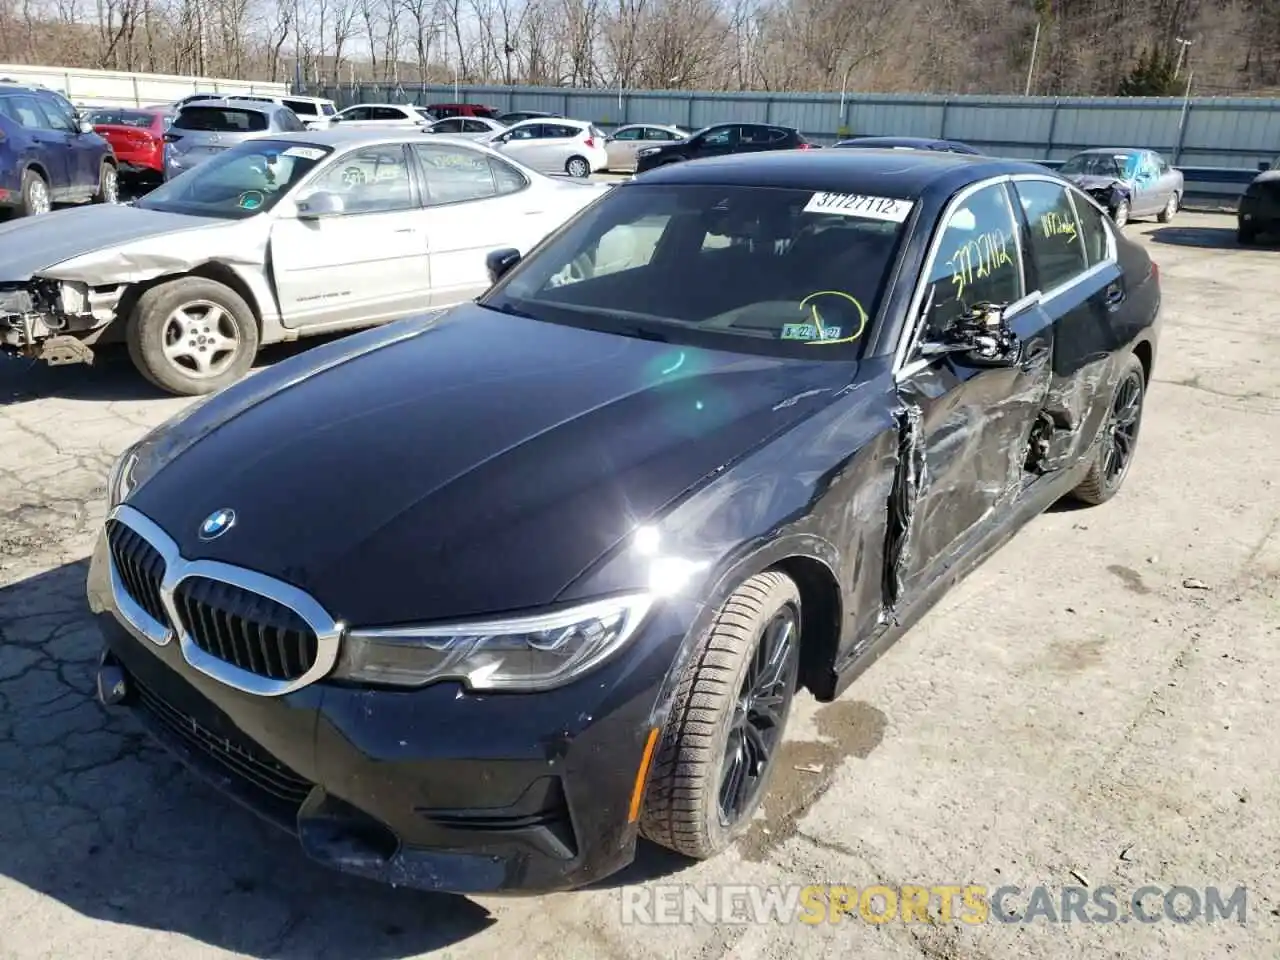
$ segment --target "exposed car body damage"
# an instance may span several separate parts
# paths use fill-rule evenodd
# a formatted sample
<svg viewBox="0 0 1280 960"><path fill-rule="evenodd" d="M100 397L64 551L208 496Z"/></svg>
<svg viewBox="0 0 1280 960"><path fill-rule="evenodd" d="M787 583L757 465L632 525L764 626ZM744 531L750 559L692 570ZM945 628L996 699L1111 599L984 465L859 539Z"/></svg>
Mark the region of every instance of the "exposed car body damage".
<svg viewBox="0 0 1280 960"><path fill-rule="evenodd" d="M517 251L492 251L493 287L475 302L324 346L228 387L127 450L111 476L109 517L90 564L86 594L107 639L99 677L105 700L132 708L163 742L207 730L206 773L231 744L292 785L283 805L240 775L214 774L220 787L295 836L308 857L349 872L433 890L526 892L573 888L613 872L632 858L640 835L698 857L724 849L730 834L690 840L682 826L720 830L720 775L733 725L758 716L777 733L796 689L834 699L959 580L1062 495L1102 503L1124 478L1110 467L1121 427L1136 423L1158 336L1159 272L1084 194L1036 165L927 152L840 150L675 164L616 187L522 261ZM303 667L278 667L260 636L262 623L310 642ZM602 242L620 226L659 220L620 250ZM840 285L825 316L796 308ZM604 651L579 673L575 644ZM707 808L683 802L695 777ZM765 696L744 678L766 669ZM219 632L222 614L248 625ZM851 328L848 301L868 318Z"/></svg>

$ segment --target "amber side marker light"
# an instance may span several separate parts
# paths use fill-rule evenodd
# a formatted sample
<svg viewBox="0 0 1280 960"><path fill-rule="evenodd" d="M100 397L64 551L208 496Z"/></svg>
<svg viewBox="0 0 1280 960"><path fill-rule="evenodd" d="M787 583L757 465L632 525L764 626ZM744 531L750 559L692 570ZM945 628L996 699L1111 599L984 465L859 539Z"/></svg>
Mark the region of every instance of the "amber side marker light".
<svg viewBox="0 0 1280 960"><path fill-rule="evenodd" d="M628 823L633 823L638 820L645 787L660 732L660 728L652 728L648 735L633 788L628 817Z"/></svg>

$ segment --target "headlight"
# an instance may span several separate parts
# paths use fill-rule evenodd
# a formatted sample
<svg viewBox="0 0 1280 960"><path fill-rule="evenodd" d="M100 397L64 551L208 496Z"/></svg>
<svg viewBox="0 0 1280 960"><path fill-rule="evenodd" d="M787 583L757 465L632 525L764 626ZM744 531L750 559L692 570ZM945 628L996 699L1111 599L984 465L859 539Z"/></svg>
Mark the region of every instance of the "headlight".
<svg viewBox="0 0 1280 960"><path fill-rule="evenodd" d="M110 471L107 488L108 509L112 509L126 499L136 486L136 469L138 460L137 447L133 446L125 450L123 454L115 461Z"/></svg>
<svg viewBox="0 0 1280 960"><path fill-rule="evenodd" d="M335 675L339 679L416 688L441 679L455 679L476 690L546 690L567 684L611 656L633 635L654 601L648 593L600 600L544 615L449 625L358 630L347 633Z"/></svg>

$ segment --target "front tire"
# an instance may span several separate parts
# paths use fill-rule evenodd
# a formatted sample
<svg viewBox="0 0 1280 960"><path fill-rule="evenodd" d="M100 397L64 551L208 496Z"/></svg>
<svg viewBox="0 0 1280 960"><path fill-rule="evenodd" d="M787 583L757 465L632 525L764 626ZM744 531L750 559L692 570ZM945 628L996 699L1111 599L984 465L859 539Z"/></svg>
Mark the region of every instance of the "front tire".
<svg viewBox="0 0 1280 960"><path fill-rule="evenodd" d="M1131 355L1122 369L1114 389L1093 462L1086 477L1071 494L1075 499L1087 505L1099 505L1112 498L1119 490L1128 474L1136 448L1145 399L1146 377L1141 363L1136 356Z"/></svg>
<svg viewBox="0 0 1280 960"><path fill-rule="evenodd" d="M126 336L130 357L137 369L154 385L176 395L197 396L215 392L242 378L251 367L259 346L259 333L254 313L240 295L222 283L201 277L184 277L150 288L140 298L129 321Z"/></svg>
<svg viewBox="0 0 1280 960"><path fill-rule="evenodd" d="M1158 216L1158 222L1165 224L1170 223L1179 210L1180 198L1175 191L1170 197L1165 207Z"/></svg>
<svg viewBox="0 0 1280 960"><path fill-rule="evenodd" d="M646 792L640 828L645 838L691 858L706 859L723 851L747 828L771 778L798 683L801 619L800 593L793 579L779 572L769 571L751 576L731 595L693 655L678 686Z"/></svg>
<svg viewBox="0 0 1280 960"><path fill-rule="evenodd" d="M585 179L589 177L591 173L591 166L585 158L578 156L573 156L566 163L565 169L567 174L571 177L578 179Z"/></svg>
<svg viewBox="0 0 1280 960"><path fill-rule="evenodd" d="M1111 212L1113 221L1117 228L1122 228L1128 223L1130 216L1130 205L1128 200L1121 200Z"/></svg>

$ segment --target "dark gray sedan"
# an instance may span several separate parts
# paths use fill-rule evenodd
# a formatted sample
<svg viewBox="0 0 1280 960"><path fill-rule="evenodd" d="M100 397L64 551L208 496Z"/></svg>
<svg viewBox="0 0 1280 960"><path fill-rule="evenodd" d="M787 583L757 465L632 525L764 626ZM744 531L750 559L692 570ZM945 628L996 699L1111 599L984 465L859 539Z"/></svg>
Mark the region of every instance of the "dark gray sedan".
<svg viewBox="0 0 1280 960"><path fill-rule="evenodd" d="M1185 191L1183 174L1169 165L1163 156L1152 150L1136 148L1095 148L1078 153L1062 164L1059 173L1089 194L1108 210L1117 226L1123 227L1130 218L1156 215L1161 223L1169 223L1180 207Z"/></svg>

